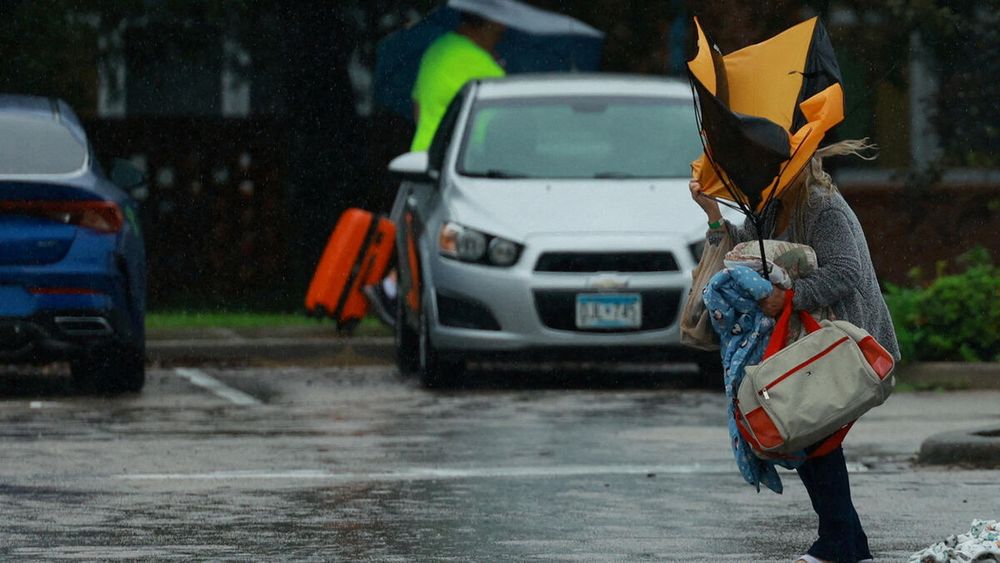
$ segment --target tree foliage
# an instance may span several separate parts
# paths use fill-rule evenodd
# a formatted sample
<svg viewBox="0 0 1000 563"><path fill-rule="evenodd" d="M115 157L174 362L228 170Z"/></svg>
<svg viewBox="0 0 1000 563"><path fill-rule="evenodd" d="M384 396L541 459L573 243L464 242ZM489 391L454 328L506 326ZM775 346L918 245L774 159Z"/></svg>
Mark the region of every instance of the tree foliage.
<svg viewBox="0 0 1000 563"><path fill-rule="evenodd" d="M160 40L143 53L145 64L154 65L169 57L195 57L205 49L197 40L218 41L220 32L237 41L249 58L240 58L235 67L249 73L269 73L277 78L266 82L273 99L282 101L272 110L288 110L283 104L306 103L311 111L335 95L348 98L357 110L365 108L364 100L355 99L362 91L345 89L351 60L361 69L373 67L378 39L442 4L442 0L357 0L282 2L278 0L5 0L0 7L5 25L0 27L0 90L62 97L86 114L95 109L97 74L124 46L107 38L138 28L155 29ZM842 45L866 65L866 80L873 90L878 81L905 83L912 33L918 33L932 56L931 67L938 72L940 90L933 119L949 165L999 166L1000 98L993 93L993 78L1000 73L1000 0L890 0L874 3L863 0L763 0L756 2L721 0L529 0L538 6L571 14L607 32L604 68L611 71L656 73L681 72L688 39L679 42L678 35L688 35L686 23L693 14L700 17L725 51L762 39L813 12L828 18L849 12L856 20L849 43Z"/></svg>
<svg viewBox="0 0 1000 563"><path fill-rule="evenodd" d="M878 33L865 33L857 38L858 44L872 53L878 53L883 68L890 65L894 73L887 79L903 81L916 37L929 56L925 62L937 79L938 91L931 103L933 108L932 121L943 152L943 160L935 166L1000 167L1000 152L997 148L1000 137L1000 99L995 94L994 77L1000 73L1000 0L983 0L976 2L961 0L891 0L875 3L862 0L843 0L842 4L851 8L867 23L866 27Z"/></svg>

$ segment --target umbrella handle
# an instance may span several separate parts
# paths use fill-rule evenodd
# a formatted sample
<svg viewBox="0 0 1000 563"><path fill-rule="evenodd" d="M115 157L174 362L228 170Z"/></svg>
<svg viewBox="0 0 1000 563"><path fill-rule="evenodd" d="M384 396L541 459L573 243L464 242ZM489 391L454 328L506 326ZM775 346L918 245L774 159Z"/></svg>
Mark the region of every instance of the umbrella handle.
<svg viewBox="0 0 1000 563"><path fill-rule="evenodd" d="M765 250L764 239L762 238L762 234L758 227L758 240L761 258L762 271L764 279L770 280L769 276L770 270L765 254Z"/></svg>

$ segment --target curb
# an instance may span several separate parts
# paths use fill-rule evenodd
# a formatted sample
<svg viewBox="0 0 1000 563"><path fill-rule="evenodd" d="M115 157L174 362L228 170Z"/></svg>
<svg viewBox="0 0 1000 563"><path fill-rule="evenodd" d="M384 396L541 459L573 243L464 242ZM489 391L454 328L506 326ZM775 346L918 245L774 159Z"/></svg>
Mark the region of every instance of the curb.
<svg viewBox="0 0 1000 563"><path fill-rule="evenodd" d="M897 370L898 381L909 384L925 387L938 387L949 390L968 389L984 390L991 389L1000 389L1000 363L996 362L972 363L950 362L920 362L900 365Z"/></svg>
<svg viewBox="0 0 1000 563"><path fill-rule="evenodd" d="M394 339L387 337L299 338L269 338L183 339L151 340L147 342L147 362L156 365L238 364L242 365L309 364L321 363L335 365L383 364L392 362L394 357Z"/></svg>
<svg viewBox="0 0 1000 563"><path fill-rule="evenodd" d="M147 341L147 361L155 365L240 364L308 364L327 363L332 365L377 364L393 363L394 359L394 339L388 336L339 336L332 330L322 332L315 329L297 329L269 330L271 336L249 332L239 333L229 330L210 330L165 332ZM904 364L897 367L896 374L899 382L925 388L939 388L949 390L1000 390L1000 363L921 362Z"/></svg>
<svg viewBox="0 0 1000 563"><path fill-rule="evenodd" d="M969 431L949 432L936 435L924 441L918 455L918 463L928 465L960 465L986 469L1000 468L1000 426Z"/></svg>

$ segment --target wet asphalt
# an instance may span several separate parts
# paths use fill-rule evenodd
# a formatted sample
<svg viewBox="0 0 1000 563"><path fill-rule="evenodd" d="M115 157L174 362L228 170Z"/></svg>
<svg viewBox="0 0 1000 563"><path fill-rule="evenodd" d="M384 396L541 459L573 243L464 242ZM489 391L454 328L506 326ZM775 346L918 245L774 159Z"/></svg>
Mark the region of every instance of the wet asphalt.
<svg viewBox="0 0 1000 563"><path fill-rule="evenodd" d="M807 498L794 473L784 473L785 494L758 493L740 479L727 446L723 395L676 384L678 370L610 369L559 372L545 366L527 371L502 368L474 374L470 390L428 391L384 365L332 368L177 368L152 370L142 394L112 398L76 394L67 375L57 369L9 370L0 374L0 559L18 560L593 561L790 561L812 543L815 521ZM860 422L846 443L855 498L879 561L905 561L909 553L967 528L973 518L1000 518L1000 471L920 467L911 462L922 440L935 433L1000 421L1000 392L901 393Z"/></svg>

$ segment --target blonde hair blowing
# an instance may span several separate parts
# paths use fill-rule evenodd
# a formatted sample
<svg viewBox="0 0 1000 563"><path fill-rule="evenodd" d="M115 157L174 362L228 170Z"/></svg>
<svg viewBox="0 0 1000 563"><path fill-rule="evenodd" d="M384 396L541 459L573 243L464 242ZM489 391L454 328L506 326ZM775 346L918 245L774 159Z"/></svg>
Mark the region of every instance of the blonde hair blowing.
<svg viewBox="0 0 1000 563"><path fill-rule="evenodd" d="M811 207L815 203L809 187L814 186L820 188L821 197L826 198L836 192L837 188L831 177L823 168L822 162L825 157L852 155L867 161L873 160L878 157L876 144L870 142L868 137L860 139L843 140L818 149L803 170L798 180L794 183L788 207L795 224L797 238L804 236L805 232L804 217L807 206Z"/></svg>

